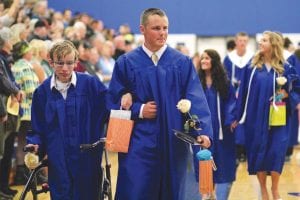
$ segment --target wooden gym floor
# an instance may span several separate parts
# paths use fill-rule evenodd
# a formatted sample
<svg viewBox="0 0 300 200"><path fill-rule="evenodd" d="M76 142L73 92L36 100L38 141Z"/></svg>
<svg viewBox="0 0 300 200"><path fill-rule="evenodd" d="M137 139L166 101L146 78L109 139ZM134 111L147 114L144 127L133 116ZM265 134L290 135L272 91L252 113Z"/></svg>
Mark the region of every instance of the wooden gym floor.
<svg viewBox="0 0 300 200"><path fill-rule="evenodd" d="M296 196L288 193L300 193L300 146L297 146L294 150L293 156L291 157L291 161L285 163L282 175L280 179L280 195L283 200L300 200L300 196ZM249 176L247 172L247 166L245 162L240 164L237 170L237 179L234 183L228 200L259 200L257 193L258 184L255 176ZM117 154L113 153L109 153L109 159L112 166L111 170L113 191L115 191L116 178L117 170ZM50 200L49 194L41 194L38 199L41 200ZM14 198L15 200L19 199L23 186L12 186L20 191L19 192L18 195ZM268 184L270 189L270 183L271 181L268 177ZM29 196L27 199L30 200L33 198Z"/></svg>

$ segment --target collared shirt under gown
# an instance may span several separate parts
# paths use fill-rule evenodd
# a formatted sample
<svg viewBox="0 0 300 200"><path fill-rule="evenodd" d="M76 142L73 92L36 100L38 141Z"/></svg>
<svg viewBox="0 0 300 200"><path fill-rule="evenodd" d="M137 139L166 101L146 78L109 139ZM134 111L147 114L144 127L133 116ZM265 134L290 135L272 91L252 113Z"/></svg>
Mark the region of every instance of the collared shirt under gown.
<svg viewBox="0 0 300 200"><path fill-rule="evenodd" d="M255 174L259 171L275 171L281 174L283 166L286 152L288 145L288 126L269 126L269 121L270 99L273 95L273 81L274 71L272 67L269 72L265 65L260 69L256 69L255 73L254 73L250 89L246 118L244 123L245 139L245 145L247 154L248 166L248 170L249 174ZM248 65L243 72L237 105L237 119L241 119L244 109L248 88L251 73L254 68ZM289 81L289 75L292 71L286 63L283 68L285 68L284 75ZM293 93L293 91L289 91L287 85L290 83L285 83L284 87L288 93ZM289 108L288 99L283 100L287 103L287 108ZM275 88L278 88L277 84ZM277 73L275 73L277 78Z"/></svg>
<svg viewBox="0 0 300 200"><path fill-rule="evenodd" d="M201 119L202 134L205 134L212 138L212 131L210 113L203 90L190 58L169 47L164 52L156 66L143 50L141 46L131 52L120 56L116 63L113 74L108 94L110 99L107 103L113 103L110 107L116 109L120 108L120 101L121 97L124 93L129 92L133 95L132 117L135 121L134 129L131 138L128 153L119 153L119 168L116 193L116 199L121 200L179 200L183 199L185 186L184 186L187 169L187 155L189 152L189 146L174 135L173 129L183 130L184 116L176 107L179 100L185 98L192 101L191 113L197 115ZM155 119L138 119L141 105L149 101L155 101L157 106L157 115ZM193 132L198 135L199 133Z"/></svg>
<svg viewBox="0 0 300 200"><path fill-rule="evenodd" d="M105 99L106 89L104 85L95 78L85 74L80 73L76 73L77 79L76 86L71 85L68 91L66 99L64 99L60 92L54 88L50 89L50 83L51 77L44 81L42 85L34 92L32 108L32 123L33 133L28 136L28 143L35 144L40 144L41 151L43 148L48 156L49 164L49 182L51 199L56 200L77 200L98 199L99 191L99 183L102 151L102 147L98 147L88 151L80 152L79 145L85 143L93 143L103 136L103 126L107 113L105 107Z"/></svg>

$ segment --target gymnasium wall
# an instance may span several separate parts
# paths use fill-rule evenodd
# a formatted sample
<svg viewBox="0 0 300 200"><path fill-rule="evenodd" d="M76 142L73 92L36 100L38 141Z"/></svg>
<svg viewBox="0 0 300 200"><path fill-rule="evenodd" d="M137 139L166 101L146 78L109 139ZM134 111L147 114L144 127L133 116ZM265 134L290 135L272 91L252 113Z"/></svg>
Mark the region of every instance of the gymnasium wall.
<svg viewBox="0 0 300 200"><path fill-rule="evenodd" d="M136 0L49 0L49 6L57 10L63 10L69 7L74 12L86 12L95 18L103 20L106 26L117 29L120 24L126 23L130 25L134 33L138 33L139 19L139 15L145 8L154 7L158 7L164 9L169 17L170 21L170 33L191 33L200 36L220 36L233 35L237 32L241 31L245 31L252 35L259 33L265 30L276 30L285 33L300 33L300 11L299 13L300 4L300 0L204 0Z"/></svg>

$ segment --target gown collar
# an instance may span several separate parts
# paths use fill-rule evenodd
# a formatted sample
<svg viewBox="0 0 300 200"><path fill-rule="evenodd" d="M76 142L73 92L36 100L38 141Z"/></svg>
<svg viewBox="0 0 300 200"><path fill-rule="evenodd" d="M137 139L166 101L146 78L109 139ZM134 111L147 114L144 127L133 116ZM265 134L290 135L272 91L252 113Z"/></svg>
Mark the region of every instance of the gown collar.
<svg viewBox="0 0 300 200"><path fill-rule="evenodd" d="M142 47L143 51L147 54L150 59L153 53L155 53L157 55L158 59L159 60L167 48L167 45L166 44L157 51L155 52L150 51L143 43Z"/></svg>

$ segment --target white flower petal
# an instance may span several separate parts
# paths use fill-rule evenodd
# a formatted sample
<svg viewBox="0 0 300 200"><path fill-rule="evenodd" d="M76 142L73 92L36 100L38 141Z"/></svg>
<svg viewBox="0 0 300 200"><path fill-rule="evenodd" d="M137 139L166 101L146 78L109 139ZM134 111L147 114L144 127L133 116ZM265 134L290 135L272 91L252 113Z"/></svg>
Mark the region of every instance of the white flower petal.
<svg viewBox="0 0 300 200"><path fill-rule="evenodd" d="M180 111L180 112L185 113L189 112L189 111L191 107L191 101L187 99L183 99L179 101L177 105L177 109L181 110Z"/></svg>
<svg viewBox="0 0 300 200"><path fill-rule="evenodd" d="M279 77L277 77L276 80L277 84L281 86L285 84L287 81L287 79L283 76Z"/></svg>
<svg viewBox="0 0 300 200"><path fill-rule="evenodd" d="M30 169L33 169L37 167L39 163L39 159L38 156L33 153L27 153L24 158L25 165Z"/></svg>

